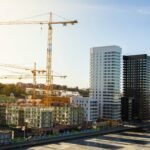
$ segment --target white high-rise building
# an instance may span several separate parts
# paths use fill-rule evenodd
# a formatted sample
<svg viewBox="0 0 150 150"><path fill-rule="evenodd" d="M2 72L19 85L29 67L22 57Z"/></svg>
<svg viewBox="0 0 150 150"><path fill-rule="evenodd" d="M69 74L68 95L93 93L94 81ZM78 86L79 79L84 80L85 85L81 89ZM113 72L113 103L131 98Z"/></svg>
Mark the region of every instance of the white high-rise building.
<svg viewBox="0 0 150 150"><path fill-rule="evenodd" d="M103 47L97 47L91 48L90 53L90 97L95 99L98 100L99 104L99 117L102 118L111 119L115 119L117 120L121 118L121 113L120 106L121 108L120 89L120 83L121 63L121 51L122 49L118 46L105 46Z"/></svg>

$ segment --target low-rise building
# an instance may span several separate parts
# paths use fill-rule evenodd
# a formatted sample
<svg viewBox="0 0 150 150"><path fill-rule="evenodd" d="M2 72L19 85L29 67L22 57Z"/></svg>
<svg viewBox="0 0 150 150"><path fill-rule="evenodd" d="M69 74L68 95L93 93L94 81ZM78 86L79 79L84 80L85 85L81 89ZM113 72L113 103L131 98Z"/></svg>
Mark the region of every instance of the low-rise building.
<svg viewBox="0 0 150 150"><path fill-rule="evenodd" d="M74 96L76 97L72 97L72 104L82 107L84 110L84 117L86 121L96 121L98 118L98 101L94 99L88 97Z"/></svg>
<svg viewBox="0 0 150 150"><path fill-rule="evenodd" d="M77 91L73 91L61 90L53 90L53 95L58 96L67 97L65 96L69 97L74 96L78 96L81 94ZM44 96L46 93L46 89L35 88L37 89L34 90L36 91L36 95L39 95ZM29 87L31 88L26 88L26 93L32 95L33 91L33 87Z"/></svg>
<svg viewBox="0 0 150 150"><path fill-rule="evenodd" d="M55 125L61 125L72 126L76 126L83 125L81 124L85 121L84 118L84 110L83 108L79 106L66 105L62 105L42 106L34 106L22 105L13 104L9 105L6 105L2 107L0 107L0 112L4 112L0 115L4 117L3 121L0 121L0 124L8 125L10 126L21 127L25 126L28 128L34 129L51 128Z"/></svg>
<svg viewBox="0 0 150 150"><path fill-rule="evenodd" d="M80 96L80 93L77 91L72 91L60 90L61 96L70 96L68 97L76 96Z"/></svg>

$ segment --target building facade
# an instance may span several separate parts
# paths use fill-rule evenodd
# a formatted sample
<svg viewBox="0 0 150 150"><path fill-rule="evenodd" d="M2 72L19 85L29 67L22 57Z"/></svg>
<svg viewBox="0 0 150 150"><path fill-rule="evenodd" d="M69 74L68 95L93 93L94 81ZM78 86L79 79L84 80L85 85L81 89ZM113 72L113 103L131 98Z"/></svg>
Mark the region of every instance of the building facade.
<svg viewBox="0 0 150 150"><path fill-rule="evenodd" d="M54 120L54 124L56 125L58 124L60 125L73 126L77 126L82 125L82 124L84 121L84 111L82 107L76 106L67 105L65 106L51 106L51 107L53 110L54 118L53 116Z"/></svg>
<svg viewBox="0 0 150 150"><path fill-rule="evenodd" d="M24 107L22 108L23 110L24 123L26 124L28 128L51 128L53 125L53 109L49 107L37 107L31 106L33 107Z"/></svg>
<svg viewBox="0 0 150 150"><path fill-rule="evenodd" d="M135 120L145 120L150 119L150 56L148 56L145 54L141 55L137 55L127 56L123 56L123 85L124 97L128 98L132 97L133 98L132 115L133 116L132 119Z"/></svg>
<svg viewBox="0 0 150 150"><path fill-rule="evenodd" d="M98 101L94 99L87 97L78 96L74 96L73 98L72 96L72 104L75 105L82 107L84 110L84 116L85 120L89 122L90 121L96 121L98 117Z"/></svg>
<svg viewBox="0 0 150 150"><path fill-rule="evenodd" d="M121 100L121 120L124 121L132 121L133 119L133 112L136 110L133 109L134 99L135 98L129 97L130 98L124 97L122 97Z"/></svg>
<svg viewBox="0 0 150 150"><path fill-rule="evenodd" d="M120 80L121 60L121 48L118 46L106 46L102 47L97 47L91 48L90 53L90 97L94 99L98 100L99 110L99 118L112 119L118 120L121 119L121 111L120 86Z"/></svg>
<svg viewBox="0 0 150 150"><path fill-rule="evenodd" d="M20 116L20 112L19 114L20 110L20 107L16 105L12 106L13 105L9 105L7 106L6 107L6 124L9 125L16 126L20 126L20 118L24 116Z"/></svg>
<svg viewBox="0 0 150 150"><path fill-rule="evenodd" d="M53 125L53 109L49 107L44 107L26 106L8 105L4 106L0 106L0 110L2 119L0 122L0 125L6 125L18 127L21 127L26 125L29 128L51 128Z"/></svg>
<svg viewBox="0 0 150 150"><path fill-rule="evenodd" d="M1 114L0 115L2 118L2 120L0 120L0 125L5 125L17 127L21 127L25 126L28 128L34 129L47 128L51 128L59 124L59 125L74 126L80 126L85 121L84 116L84 110L83 108L79 106L65 105L61 106L61 105L45 107L46 106L24 106L10 105L6 105L4 106L0 106L0 110Z"/></svg>
<svg viewBox="0 0 150 150"><path fill-rule="evenodd" d="M6 105L2 104L0 104L0 125L6 125Z"/></svg>

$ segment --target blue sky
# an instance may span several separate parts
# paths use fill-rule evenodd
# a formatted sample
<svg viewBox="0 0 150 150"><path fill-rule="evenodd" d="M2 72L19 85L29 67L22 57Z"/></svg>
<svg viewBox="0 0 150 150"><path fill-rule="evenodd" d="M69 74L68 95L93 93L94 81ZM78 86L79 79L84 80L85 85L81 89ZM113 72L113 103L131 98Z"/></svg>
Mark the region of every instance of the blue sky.
<svg viewBox="0 0 150 150"><path fill-rule="evenodd" d="M69 19L76 19L80 22L78 25L65 27L59 26L54 26L53 37L53 70L58 73L68 75L68 78L64 80L60 79L55 79L55 83L66 84L69 86L89 87L89 49L94 46L115 45L122 47L122 53L126 55L129 54L139 54L146 53L150 55L150 41L149 43L150 35L150 1L148 0L98 0L60 0L62 1L54 0L0 0L0 20L15 19L27 17L52 11L53 12ZM1 52L0 59L0 63L6 63L17 64L23 66L32 66L35 60L40 68L45 68L46 59L47 27L43 26L42 31L40 26L26 26L0 26L0 48ZM39 19L47 19L47 16L44 16ZM3 74L3 69L0 73ZM54 19L58 19L56 16Z"/></svg>

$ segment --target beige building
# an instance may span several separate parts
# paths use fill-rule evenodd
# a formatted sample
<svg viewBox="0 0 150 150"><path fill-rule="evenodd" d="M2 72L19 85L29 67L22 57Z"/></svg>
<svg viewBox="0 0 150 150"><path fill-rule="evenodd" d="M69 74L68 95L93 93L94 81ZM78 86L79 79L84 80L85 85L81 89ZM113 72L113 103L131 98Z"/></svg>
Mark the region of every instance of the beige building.
<svg viewBox="0 0 150 150"><path fill-rule="evenodd" d="M1 125L5 125L6 123L6 105L1 104L0 107L0 123Z"/></svg>
<svg viewBox="0 0 150 150"><path fill-rule="evenodd" d="M22 116L21 117L19 111L20 113L20 107L16 105L9 105L7 106L6 107L6 123L7 125L18 126L20 125L20 118L24 116Z"/></svg>
<svg viewBox="0 0 150 150"><path fill-rule="evenodd" d="M82 107L69 105L59 106L51 106L47 107L41 106L24 106L26 105L20 106L22 105L18 106L15 104L10 105L0 106L0 117L4 119L0 120L0 124L5 124L10 126L21 127L25 126L28 128L36 128L34 129L41 128L52 128L54 124L55 125L58 125L77 126L82 124L84 120L84 110Z"/></svg>
<svg viewBox="0 0 150 150"><path fill-rule="evenodd" d="M70 106L52 106L52 107L54 110L54 120L55 124L59 124L64 125L74 126L81 125L83 123L84 119L84 109L81 107L72 106L68 105Z"/></svg>
<svg viewBox="0 0 150 150"><path fill-rule="evenodd" d="M0 120L0 124L4 124L14 126L20 127L25 125L29 128L49 128L53 126L53 115L52 108L45 107L27 106L7 105L9 106L0 106L0 115L2 119Z"/></svg>
<svg viewBox="0 0 150 150"><path fill-rule="evenodd" d="M49 128L53 126L53 113L52 108L48 107L25 107L23 108L24 112L24 121L28 128Z"/></svg>

